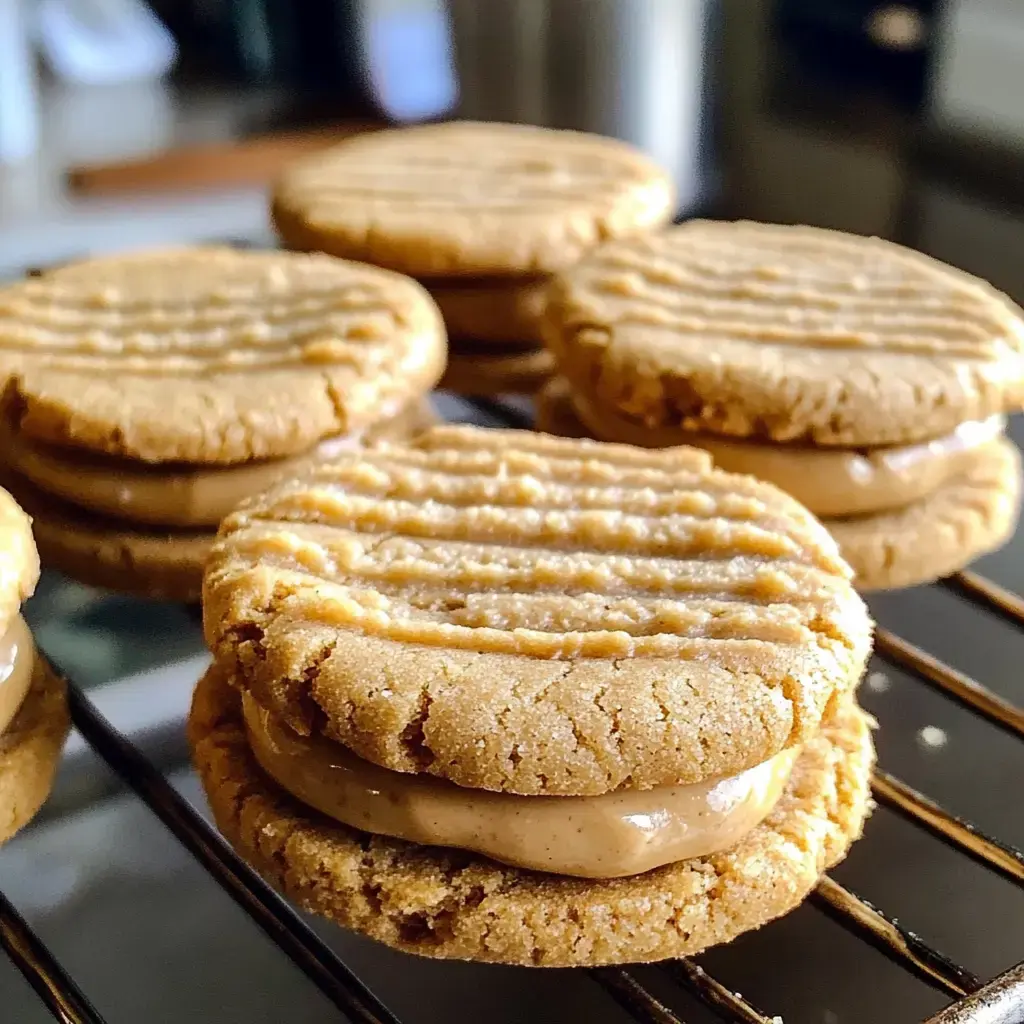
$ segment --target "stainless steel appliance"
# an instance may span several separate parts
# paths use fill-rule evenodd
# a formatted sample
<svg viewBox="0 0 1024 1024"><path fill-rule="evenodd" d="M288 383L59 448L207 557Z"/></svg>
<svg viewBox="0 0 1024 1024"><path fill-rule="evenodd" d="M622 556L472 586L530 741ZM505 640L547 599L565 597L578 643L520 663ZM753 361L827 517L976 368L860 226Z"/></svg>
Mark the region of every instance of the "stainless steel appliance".
<svg viewBox="0 0 1024 1024"><path fill-rule="evenodd" d="M717 4L711 0L447 0L459 88L459 114L475 119L514 121L586 130L624 139L649 152L672 171L679 191L681 213L692 209L705 198L713 182L711 111L714 25Z"/></svg>

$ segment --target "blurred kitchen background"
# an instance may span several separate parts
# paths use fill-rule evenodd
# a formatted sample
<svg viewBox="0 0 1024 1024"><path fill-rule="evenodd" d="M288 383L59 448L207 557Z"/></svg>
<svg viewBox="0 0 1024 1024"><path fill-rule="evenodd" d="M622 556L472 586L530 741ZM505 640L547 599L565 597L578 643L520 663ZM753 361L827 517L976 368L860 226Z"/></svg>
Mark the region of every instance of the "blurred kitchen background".
<svg viewBox="0 0 1024 1024"><path fill-rule="evenodd" d="M1024 4L1015 0L556 0L160 0L0 0L0 273L104 248L214 236L261 242L268 238L261 188L283 159L357 128L456 115L577 127L620 136L647 148L674 170L680 189L682 216L695 212L808 222L897 238L985 276L1019 296L1016 268L1024 255L1024 103Z"/></svg>

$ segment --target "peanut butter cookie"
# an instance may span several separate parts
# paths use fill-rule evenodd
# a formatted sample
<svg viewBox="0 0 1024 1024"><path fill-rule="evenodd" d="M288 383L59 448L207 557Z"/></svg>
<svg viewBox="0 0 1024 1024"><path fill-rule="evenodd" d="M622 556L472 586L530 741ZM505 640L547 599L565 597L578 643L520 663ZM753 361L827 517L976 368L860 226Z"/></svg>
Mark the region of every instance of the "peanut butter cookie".
<svg viewBox="0 0 1024 1024"><path fill-rule="evenodd" d="M370 761L396 771L429 773L467 787L518 794L586 795L693 782L742 771L814 736L828 707L856 684L868 653L871 623L832 540L807 510L768 484L716 471L706 453L684 447L658 452L516 432L440 426L411 442L341 455L304 477L283 482L225 519L208 564L204 588L204 626L214 656L262 703L302 736L319 731Z"/></svg>
<svg viewBox="0 0 1024 1024"><path fill-rule="evenodd" d="M17 430L37 440L150 462L229 463L303 453L325 437L359 431L428 391L443 372L445 335L438 310L421 286L398 274L318 255L199 248L139 253L74 263L0 290L0 350L7 379L7 407Z"/></svg>
<svg viewBox="0 0 1024 1024"><path fill-rule="evenodd" d="M386 267L421 278L543 275L568 266L599 242L636 233L665 222L672 216L675 198L669 176L649 158L623 142L584 133L496 123L454 122L370 133L352 138L325 152L302 158L286 170L273 190L273 221L285 245L293 249L325 252Z"/></svg>

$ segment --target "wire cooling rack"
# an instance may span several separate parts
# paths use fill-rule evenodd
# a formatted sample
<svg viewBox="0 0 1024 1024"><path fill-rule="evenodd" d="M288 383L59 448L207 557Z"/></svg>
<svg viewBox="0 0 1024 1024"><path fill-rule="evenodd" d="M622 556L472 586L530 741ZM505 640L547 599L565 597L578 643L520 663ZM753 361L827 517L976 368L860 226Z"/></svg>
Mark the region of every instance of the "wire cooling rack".
<svg viewBox="0 0 1024 1024"><path fill-rule="evenodd" d="M239 858L219 835L166 780L158 767L104 718L81 688L69 679L69 701L73 723L90 746L279 948L349 1020L358 1024L403 1024L382 999L313 932L300 915ZM934 948L884 912L825 875L809 901L852 934L873 946L894 964L951 999L950 1004L923 1024L1024 1024L1024 962L987 983ZM879 766L871 781L875 800L954 850L1024 889L1024 854L954 814ZM0 892L0 944L56 1019L67 1024L106 1024L75 980ZM975 680L892 632L881 628L876 631L875 655L1020 740L1024 740L1024 711ZM722 984L690 958L660 963L659 969L726 1024L772 1024L779 1020ZM686 1024L626 967L587 969L588 976L638 1022L646 1024ZM1016 629L1024 630L1024 599L976 573L964 571L939 584ZM505 426L529 427L532 418L523 406L477 399L472 404L483 418Z"/></svg>

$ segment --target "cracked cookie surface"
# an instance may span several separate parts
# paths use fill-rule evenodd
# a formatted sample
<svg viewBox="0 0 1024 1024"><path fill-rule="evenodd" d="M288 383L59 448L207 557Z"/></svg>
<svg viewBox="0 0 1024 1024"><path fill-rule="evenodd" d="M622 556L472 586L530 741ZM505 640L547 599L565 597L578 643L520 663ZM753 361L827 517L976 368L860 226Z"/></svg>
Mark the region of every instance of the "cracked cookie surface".
<svg viewBox="0 0 1024 1024"><path fill-rule="evenodd" d="M749 223L693 221L654 234L604 245L552 282L545 313L544 336L574 388L598 404L607 403L642 427L667 426L734 436L846 446L901 444L945 436L962 423L1020 409L1024 397L1024 325L1020 309L987 283L918 253L884 241L815 228Z"/></svg>
<svg viewBox="0 0 1024 1024"><path fill-rule="evenodd" d="M627 786L642 789L737 773L813 736L827 707L858 682L870 644L871 622L831 538L804 508L768 484L714 470L707 454L688 448L654 451L519 432L439 426L409 443L344 455L249 502L223 522L204 581L204 619L209 646L258 700L302 734L321 732L371 761L398 771L427 772L470 787L524 794L592 795Z"/></svg>
<svg viewBox="0 0 1024 1024"><path fill-rule="evenodd" d="M18 429L39 440L152 462L228 463L298 454L329 436L357 431L427 391L443 372L445 337L439 311L420 284L390 272L321 255L197 248L137 253L70 264L0 290L0 349L7 386L7 412Z"/></svg>
<svg viewBox="0 0 1024 1024"><path fill-rule="evenodd" d="M422 277L544 274L568 265L599 242L632 234L665 223L674 213L675 193L669 174L643 153L621 141L585 133L509 124L460 121L368 133L294 162L284 173L273 190L273 221L288 248L332 253Z"/></svg>
<svg viewBox="0 0 1024 1024"><path fill-rule="evenodd" d="M870 805L869 777L873 758L869 719L848 697L838 701L800 754L784 795L767 818L735 846L722 853L687 860L632 877L601 881L560 877L502 866L479 856L374 836L337 824L298 803L261 772L249 749L237 693L216 664L201 680L194 697L189 724L189 742L218 827L246 860L298 905L401 950L427 956L540 966L577 966L650 961L693 954L762 925L795 907L813 888L821 872L842 858L860 833Z"/></svg>

